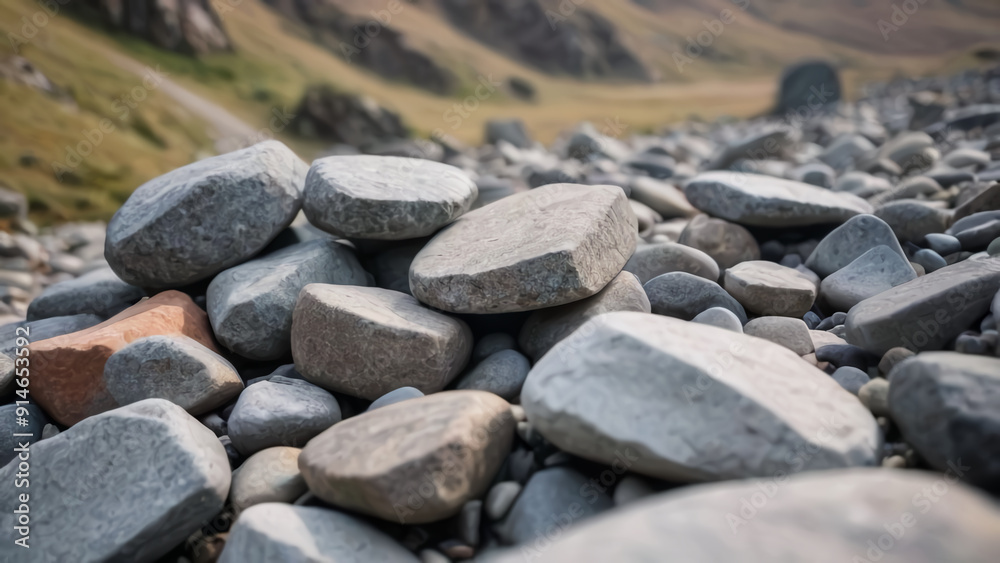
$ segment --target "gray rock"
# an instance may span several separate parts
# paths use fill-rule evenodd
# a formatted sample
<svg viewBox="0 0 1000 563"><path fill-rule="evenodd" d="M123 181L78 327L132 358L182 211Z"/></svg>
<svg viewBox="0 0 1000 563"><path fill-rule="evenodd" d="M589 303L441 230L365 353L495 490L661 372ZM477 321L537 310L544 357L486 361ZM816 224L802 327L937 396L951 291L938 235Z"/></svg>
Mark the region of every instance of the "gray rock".
<svg viewBox="0 0 1000 563"><path fill-rule="evenodd" d="M646 480L635 475L630 474L622 478L615 488L613 495L613 500L616 507L632 503L655 494L655 491Z"/></svg>
<svg viewBox="0 0 1000 563"><path fill-rule="evenodd" d="M33 444L43 438L43 432L49 422L47 417L40 407L34 404L22 405L11 404L0 406L0 468L19 455L23 443ZM20 424L21 419L27 422L24 425ZM18 437L13 434L24 434Z"/></svg>
<svg viewBox="0 0 1000 563"><path fill-rule="evenodd" d="M752 174L743 174L731 172L707 172L697 176L685 185L685 194L693 206L708 214L746 225L769 227L781 227L804 226L828 223L840 223L856 215L873 212L869 203L849 193L834 192L804 183Z"/></svg>
<svg viewBox="0 0 1000 563"><path fill-rule="evenodd" d="M944 232L949 226L951 222L951 215L949 211L934 206L921 200L898 200L879 206L873 213L891 227L899 241L906 242L920 242L927 234Z"/></svg>
<svg viewBox="0 0 1000 563"><path fill-rule="evenodd" d="M286 355L291 347L292 314L300 291L307 285L313 283L339 284L367 286L366 275L351 249L342 244L326 239L298 243L268 255L226 270L214 278L207 290L207 310L215 335L223 345L240 355L255 360L274 360Z"/></svg>
<svg viewBox="0 0 1000 563"><path fill-rule="evenodd" d="M792 476L771 474L768 479L679 488L643 502L602 515L552 539L543 549L516 548L486 560L490 563L523 563L528 555L538 563L568 563L580 561L738 561L748 563L772 563L776 561L882 561L886 563L935 563L943 561L991 563L1000 547L1000 538L993 532L1000 524L1000 511L991 499L977 490L927 472L879 468L815 472ZM931 488L948 493L937 495Z"/></svg>
<svg viewBox="0 0 1000 563"><path fill-rule="evenodd" d="M850 310L846 322L846 338L848 342L880 356L893 347L901 346L916 351L939 349L982 318L990 308L990 302L1000 288L1000 259L986 258L960 262L893 288L863 301Z"/></svg>
<svg viewBox="0 0 1000 563"><path fill-rule="evenodd" d="M307 487L298 468L298 460L301 449L288 447L275 447L262 450L252 455L233 473L229 499L237 514L254 505L271 502L292 503L308 491Z"/></svg>
<svg viewBox="0 0 1000 563"><path fill-rule="evenodd" d="M497 332L484 335L476 341L472 351L471 360L472 364L477 364L487 357L503 350L517 350L517 343L514 337L507 333L501 332Z"/></svg>
<svg viewBox="0 0 1000 563"><path fill-rule="evenodd" d="M961 242L953 236L939 233L932 233L925 236L925 240L929 247L941 256L946 256L962 251Z"/></svg>
<svg viewBox="0 0 1000 563"><path fill-rule="evenodd" d="M104 319L91 313L66 316L54 317L32 321L22 321L5 325L0 328L0 334L4 335L4 339L0 345L0 353L12 358L16 356L18 337L26 337L31 343L83 330L101 323ZM24 328L23 332L17 329Z"/></svg>
<svg viewBox="0 0 1000 563"><path fill-rule="evenodd" d="M43 563L119 561L156 561L221 511L230 486L230 465L223 447L217 437L182 409L165 400L150 399L87 418L57 436L37 442L31 448L30 495L30 561ZM0 490L0 503L13 508L0 514L0 522L5 530L14 530L18 495L30 491L14 487L17 463L0 468L0 478L11 485ZM0 545L0 561L24 560L28 551L15 544L12 537ZM60 538L56 541L37 541L44 538Z"/></svg>
<svg viewBox="0 0 1000 563"><path fill-rule="evenodd" d="M623 191L615 186L585 186L569 184L553 184L511 196L467 214L432 239L414 259L409 273L412 294L425 303L446 311L465 313L496 313L532 310L568 303L596 294L619 272L635 249L637 222Z"/></svg>
<svg viewBox="0 0 1000 563"><path fill-rule="evenodd" d="M291 223L301 206L306 164L281 142L271 140L240 150L198 161L153 179L136 189L108 223L105 253L109 265L124 282L137 286L160 288L182 286L205 279L254 256Z"/></svg>
<svg viewBox="0 0 1000 563"><path fill-rule="evenodd" d="M727 309L720 307L712 307L700 313L693 318L692 322L709 325L739 333L744 333L743 326L740 320L734 313Z"/></svg>
<svg viewBox="0 0 1000 563"><path fill-rule="evenodd" d="M324 157L313 162L305 182L303 209L310 222L321 229L338 236L364 239L395 240L411 239L430 235L468 211L478 196L476 184L462 170L446 164L416 158L364 155Z"/></svg>
<svg viewBox="0 0 1000 563"><path fill-rule="evenodd" d="M491 392L509 401L513 401L518 395L530 369L530 362L523 355L513 350L503 350L488 357L478 364L459 379L456 388L461 389L478 390Z"/></svg>
<svg viewBox="0 0 1000 563"><path fill-rule="evenodd" d="M785 348L757 338L699 324L639 313L609 313L573 334L533 367L520 397L531 425L545 438L564 451L605 464L623 463L629 471L674 481L697 481L765 476L808 470L875 464L882 438L874 418L849 394L827 375ZM574 353L558 356L557 349L570 347Z"/></svg>
<svg viewBox="0 0 1000 563"><path fill-rule="evenodd" d="M718 266L712 257L695 248L681 244L670 242L639 245L624 267L624 270L633 273L638 279L640 284L644 284L654 277L671 272L681 271L699 276L714 282L718 280L720 272Z"/></svg>
<svg viewBox="0 0 1000 563"><path fill-rule="evenodd" d="M862 404L870 410L875 416L889 416L888 397L890 386L889 382L884 379L876 378L861 386L857 393L858 397Z"/></svg>
<svg viewBox="0 0 1000 563"><path fill-rule="evenodd" d="M135 340L111 355L104 365L104 383L117 404L125 405L151 398L166 399L181 407L194 416L202 415L226 404L240 395L245 386L235 368L226 359L189 337L178 335L174 336L151 336Z"/></svg>
<svg viewBox="0 0 1000 563"><path fill-rule="evenodd" d="M665 315L686 320L691 320L700 313L712 307L722 307L734 312L743 324L747 319L746 313L742 305L718 284L684 272L674 272L659 276L646 283L643 287L651 306L651 312L658 315Z"/></svg>
<svg viewBox="0 0 1000 563"><path fill-rule="evenodd" d="M926 273L930 273L940 269L948 265L943 257L931 249L920 249L913 254L912 261L923 267Z"/></svg>
<svg viewBox="0 0 1000 563"><path fill-rule="evenodd" d="M898 425L907 443L913 446L930 465L942 472L963 471L958 476L972 483L985 487L994 487L1000 478L1000 453L995 446L1000 438L1000 359L947 352L927 352L902 362L891 371L888 404L892 418Z"/></svg>
<svg viewBox="0 0 1000 563"><path fill-rule="evenodd" d="M494 529L504 543L525 545L529 548L539 539L546 541L554 529L562 533L572 530L582 521L614 508L613 501L604 491L593 484L588 478L574 470L566 467L556 467L540 471L532 475L503 520Z"/></svg>
<svg viewBox="0 0 1000 563"><path fill-rule="evenodd" d="M663 217L647 206L637 201L629 199L629 204L633 212L637 219L637 228L640 233L649 233L655 225L663 221Z"/></svg>
<svg viewBox="0 0 1000 563"><path fill-rule="evenodd" d="M725 271L723 285L726 291L735 298L747 310L758 315L767 316L775 315L801 318L812 306L817 294L816 282L798 270L765 261L749 261L737 265Z"/></svg>
<svg viewBox="0 0 1000 563"><path fill-rule="evenodd" d="M808 328L804 320L778 316L766 316L750 320L742 329L745 334L765 339L789 349L800 356L812 353L815 349Z"/></svg>
<svg viewBox="0 0 1000 563"><path fill-rule="evenodd" d="M371 403L366 411L370 411L407 400L418 398L425 396L421 391L412 387L400 387L380 397Z"/></svg>
<svg viewBox="0 0 1000 563"><path fill-rule="evenodd" d="M890 373L895 366L905 360L914 356L915 352L903 347L892 348L885 352L879 362L878 368L881 373L886 376Z"/></svg>
<svg viewBox="0 0 1000 563"><path fill-rule="evenodd" d="M911 199L933 199L939 195L943 190L940 184L934 179L924 175L913 176L902 181L891 190L877 195L869 199L870 203L877 206L892 200Z"/></svg>
<svg viewBox="0 0 1000 563"><path fill-rule="evenodd" d="M958 148L950 152L942 158L942 163L953 168L959 168L972 167L979 168L987 166L991 160L991 155L987 152L966 147L964 148Z"/></svg>
<svg viewBox="0 0 1000 563"><path fill-rule="evenodd" d="M890 182L884 178L873 176L865 172L857 171L851 171L838 178L831 189L838 192L848 192L862 198L867 198L891 190L892 186Z"/></svg>
<svg viewBox="0 0 1000 563"><path fill-rule="evenodd" d="M791 127L773 127L766 130L753 133L743 138L730 142L719 150L705 167L709 170L719 170L727 168L741 160L761 161L771 158L781 158L794 142L795 132Z"/></svg>
<svg viewBox="0 0 1000 563"><path fill-rule="evenodd" d="M335 397L323 389L307 382L276 376L269 380L248 386L241 394L228 420L228 431L234 447L245 457L264 449L279 446L303 447L309 440L341 420L341 410Z"/></svg>
<svg viewBox="0 0 1000 563"><path fill-rule="evenodd" d="M921 158L925 150L934 147L934 141L929 135L923 132L911 131L906 131L885 143L879 150L880 155L891 160L904 168L913 167L912 162ZM931 163L927 163L923 168L929 167Z"/></svg>
<svg viewBox="0 0 1000 563"><path fill-rule="evenodd" d="M295 309L292 331L292 351L296 369L308 380L327 389L366 399L373 400L399 387L412 386L426 394L440 391L465 368L472 348L472 333L465 323L424 307L409 295L385 289L311 283L303 289Z"/></svg>
<svg viewBox="0 0 1000 563"><path fill-rule="evenodd" d="M847 133L839 136L830 143L818 157L823 162L838 170L845 170L849 168L860 158L874 152L875 146L865 137L859 134Z"/></svg>
<svg viewBox="0 0 1000 563"><path fill-rule="evenodd" d="M634 275L628 272L622 272L596 295L577 302L557 307L545 309L532 313L525 322L519 335L519 342L521 349L536 362L557 343L568 336L590 319L608 312L621 311L651 312L650 302L642 286Z"/></svg>
<svg viewBox="0 0 1000 563"><path fill-rule="evenodd" d="M960 231L956 230L955 235L962 245L963 249L967 251L977 251L986 248L992 241L1000 236L1000 217L985 223L972 227L967 228Z"/></svg>
<svg viewBox="0 0 1000 563"><path fill-rule="evenodd" d="M27 320L31 321L52 317L82 314L92 314L104 318L109 318L140 300L146 294L141 288L125 283L110 269L103 268L86 273L78 278L51 285L30 303L27 312Z"/></svg>
<svg viewBox="0 0 1000 563"><path fill-rule="evenodd" d="M485 142L491 144L497 144L500 140L505 141L513 145L518 148L525 149L531 148L533 144L527 132L523 121L516 119L498 119L487 121L485 127Z"/></svg>
<svg viewBox="0 0 1000 563"><path fill-rule="evenodd" d="M256 505L242 513L232 528L218 563L270 563L281 561L356 563L384 562L389 563L419 563L419 559L390 537L356 518L333 510L308 506L293 506L282 503L266 503Z"/></svg>
<svg viewBox="0 0 1000 563"><path fill-rule="evenodd" d="M897 254L905 262L907 258L890 226L876 216L864 214L852 218L823 238L805 262L805 266L824 278L845 267L870 250L880 246L885 246Z"/></svg>
<svg viewBox="0 0 1000 563"><path fill-rule="evenodd" d="M862 387L872 379L863 371L855 367L847 366L841 366L833 372L832 378L846 390L851 393L857 395Z"/></svg>
<svg viewBox="0 0 1000 563"><path fill-rule="evenodd" d="M400 243L387 250L381 252L367 260L365 265L371 272L375 280L375 286L405 293L410 294L409 279L409 268L414 258L427 242L423 238L412 242Z"/></svg>
<svg viewBox="0 0 1000 563"><path fill-rule="evenodd" d="M824 188L831 188L837 173L829 166L825 164L813 162L798 167L790 171L789 175L790 179L812 185Z"/></svg>
<svg viewBox="0 0 1000 563"><path fill-rule="evenodd" d="M846 312L862 301L917 278L917 275L908 261L888 246L882 245L867 251L844 268L838 270L824 279L820 286L820 295L825 302L837 311Z"/></svg>
<svg viewBox="0 0 1000 563"><path fill-rule="evenodd" d="M648 206L666 219L684 217L690 217L695 215L699 212L689 203L681 190L670 184L656 179L644 176L636 176L631 179L630 185L631 191L630 197Z"/></svg>
<svg viewBox="0 0 1000 563"><path fill-rule="evenodd" d="M681 244L700 250L714 259L720 270L724 270L744 261L757 260L761 258L761 251L754 237L742 226L719 219L714 219L704 215L699 215L691 220L681 233L677 242Z"/></svg>
<svg viewBox="0 0 1000 563"><path fill-rule="evenodd" d="M14 359L3 354L0 354L0 394L4 394L14 381L16 372Z"/></svg>
<svg viewBox="0 0 1000 563"><path fill-rule="evenodd" d="M489 519L495 521L499 520L505 516L522 490L522 485L516 481L504 481L498 483L491 487L486 497L484 508L485 512Z"/></svg>

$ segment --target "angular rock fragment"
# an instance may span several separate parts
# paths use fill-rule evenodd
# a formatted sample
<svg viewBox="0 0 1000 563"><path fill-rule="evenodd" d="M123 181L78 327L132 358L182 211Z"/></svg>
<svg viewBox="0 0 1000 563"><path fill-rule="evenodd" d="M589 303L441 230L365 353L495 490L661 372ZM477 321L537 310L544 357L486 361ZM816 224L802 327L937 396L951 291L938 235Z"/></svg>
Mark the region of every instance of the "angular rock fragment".
<svg viewBox="0 0 1000 563"><path fill-rule="evenodd" d="M817 286L799 271L766 261L749 261L737 265L725 271L723 286L745 309L755 314L771 316L775 315L800 318L811 308L817 295Z"/></svg>

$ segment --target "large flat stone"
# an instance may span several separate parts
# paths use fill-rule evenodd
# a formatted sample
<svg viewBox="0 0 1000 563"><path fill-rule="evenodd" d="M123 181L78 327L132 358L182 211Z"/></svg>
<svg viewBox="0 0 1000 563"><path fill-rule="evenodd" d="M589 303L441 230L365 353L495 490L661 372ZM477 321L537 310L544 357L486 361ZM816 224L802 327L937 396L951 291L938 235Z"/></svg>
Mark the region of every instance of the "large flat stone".
<svg viewBox="0 0 1000 563"><path fill-rule="evenodd" d="M108 223L105 253L109 265L122 280L133 285L158 288L178 287L199 281L253 257L291 223L301 206L302 190L307 167L293 152L280 142L271 140L240 150L198 161L153 179L137 188Z"/></svg>
<svg viewBox="0 0 1000 563"><path fill-rule="evenodd" d="M624 192L617 186L586 186L570 184L553 184L508 197L467 214L434 237L414 258L410 271L410 286L414 296L423 302L446 311L465 313L499 313L531 310L560 305L590 296L601 290L622 268L635 249L637 221Z"/></svg>
<svg viewBox="0 0 1000 563"><path fill-rule="evenodd" d="M741 263L725 271L723 286L746 310L758 315L775 315L800 318L812 307L818 292L815 283L797 270L766 261L752 261Z"/></svg>
<svg viewBox="0 0 1000 563"><path fill-rule="evenodd" d="M710 215L746 225L766 227L786 227L833 223L841 223L856 215L872 212L872 206L865 201L851 194L835 192L800 182L759 175L733 172L708 172L696 176L685 185L685 194L693 206Z"/></svg>
<svg viewBox="0 0 1000 563"><path fill-rule="evenodd" d="M532 426L561 450L608 465L624 454L630 461L630 471L675 481L698 481L773 476L777 471L783 473L876 464L882 436L872 415L830 377L789 350L771 342L706 325L639 313L619 312L596 318L559 344L531 370L520 396Z"/></svg>

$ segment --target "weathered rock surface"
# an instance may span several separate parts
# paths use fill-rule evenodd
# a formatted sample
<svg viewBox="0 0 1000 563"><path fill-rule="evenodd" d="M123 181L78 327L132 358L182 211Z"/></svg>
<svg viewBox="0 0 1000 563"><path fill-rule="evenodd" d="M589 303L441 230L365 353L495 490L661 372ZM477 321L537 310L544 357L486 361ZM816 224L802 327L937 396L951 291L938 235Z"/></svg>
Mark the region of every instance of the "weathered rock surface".
<svg viewBox="0 0 1000 563"><path fill-rule="evenodd" d="M104 384L117 405L125 405L151 398L162 398L180 406L194 416L202 415L235 399L245 387L233 365L215 352L189 337L188 336L150 336L136 340L112 354L104 365Z"/></svg>
<svg viewBox="0 0 1000 563"><path fill-rule="evenodd" d="M351 249L330 239L320 239L296 244L227 270L215 277L209 286L206 294L208 315L216 336L223 345L242 356L257 360L277 359L288 353L291 347L292 314L300 291L310 283L357 285L367 285L366 275Z"/></svg>
<svg viewBox="0 0 1000 563"><path fill-rule="evenodd" d="M267 381L252 384L241 394L228 419L228 432L233 445L241 454L247 456L264 449L278 446L303 447L309 440L337 423L341 420L341 410L335 397L324 389L304 381L275 375Z"/></svg>
<svg viewBox="0 0 1000 563"><path fill-rule="evenodd" d="M856 215L872 212L871 204L849 193L837 193L804 183L753 174L742 174L734 172L706 172L695 177L685 185L685 194L693 206L710 215L746 225L770 227L787 227L831 223L840 223Z"/></svg>
<svg viewBox="0 0 1000 563"><path fill-rule="evenodd" d="M715 282L719 279L719 268L714 259L703 252L692 247L672 242L639 245L624 267L624 270L633 273L638 279L640 284L644 284L654 277L670 272L681 271L696 275Z"/></svg>
<svg viewBox="0 0 1000 563"><path fill-rule="evenodd" d="M303 209L312 224L337 236L366 239L397 240L416 238L429 235L468 211L479 194L476 185L462 170L449 165L422 159L385 156L350 155L321 158L313 163L305 182Z"/></svg>
<svg viewBox="0 0 1000 563"><path fill-rule="evenodd" d="M30 447L32 469L30 480L30 560L45 563L115 561L156 561L221 511L230 486L230 467L224 448L214 434L176 405L162 399L149 399L89 418L78 425ZM8 540L0 546L0 559L7 561L23 560L28 551ZM15 495L21 492L12 485L0 491L0 502L15 509L20 504ZM0 515L0 526L13 531L16 515L9 510ZM17 463L0 468L3 481L14 484ZM36 541L43 538L58 538L58 541Z"/></svg>
<svg viewBox="0 0 1000 563"><path fill-rule="evenodd" d="M744 324L747 319L746 312L741 304L718 284L684 272L673 272L656 277L643 286L651 306L651 312L658 315L665 315L691 321L697 314L713 307L723 307L735 313Z"/></svg>
<svg viewBox="0 0 1000 563"><path fill-rule="evenodd" d="M945 231L952 222L952 217L949 211L930 204L922 200L899 200L884 204L875 209L873 214L891 227L898 240L904 242L920 242L926 235Z"/></svg>
<svg viewBox="0 0 1000 563"><path fill-rule="evenodd" d="M856 400L827 375L783 347L759 339L700 324L635 313L610 313L582 328L534 366L522 391L521 401L534 428L562 450L608 465L621 455L631 460L631 471L669 480L696 481L764 476L808 470L876 464L882 437L873 417ZM558 356L557 349L571 347L572 353Z"/></svg>
<svg viewBox="0 0 1000 563"><path fill-rule="evenodd" d="M723 286L745 309L757 315L782 316L801 318L812 306L817 295L817 286L799 271L766 261L749 261L737 265L725 271Z"/></svg>
<svg viewBox="0 0 1000 563"><path fill-rule="evenodd" d="M292 503L308 490L298 468L298 460L301 450L293 447L274 447L262 450L252 455L233 473L229 499L235 511L240 512L254 505L272 502Z"/></svg>
<svg viewBox="0 0 1000 563"><path fill-rule="evenodd" d="M509 401L513 401L519 394L522 386L531 366L529 360L517 351L511 350L505 350L496 353L486 358L469 371L458 382L455 388L460 389L478 390L491 392Z"/></svg>
<svg viewBox="0 0 1000 563"><path fill-rule="evenodd" d="M105 364L111 355L135 340L154 335L189 337L215 352L207 316L188 296L176 291L165 291L139 303L98 325L76 332L31 343L30 350L32 361L32 394L42 408L60 424L72 425L88 417L120 406L108 390L103 378Z"/></svg>
<svg viewBox="0 0 1000 563"><path fill-rule="evenodd" d="M984 487L996 487L1000 479L1000 453L995 446L1000 440L1000 359L947 352L925 352L902 362L891 371L888 398L889 411L907 441L935 468Z"/></svg>
<svg viewBox="0 0 1000 563"><path fill-rule="evenodd" d="M53 317L83 314L92 314L104 318L109 318L140 300L146 294L141 288L125 283L110 269L98 269L74 279L55 284L49 287L29 305L26 318L30 321Z"/></svg>
<svg viewBox="0 0 1000 563"><path fill-rule="evenodd" d="M724 270L744 261L760 259L761 255L759 246L753 236L742 226L719 219L710 218L706 215L700 215L693 218L681 233L677 243L697 249L707 254L715 260L720 270Z"/></svg>
<svg viewBox="0 0 1000 563"><path fill-rule="evenodd" d="M297 370L308 380L327 389L371 400L402 386L412 386L427 394L441 390L465 368L472 348L472 334L464 322L425 308L409 295L377 288L320 284L310 284L303 289L296 306L292 328L292 351Z"/></svg>
<svg viewBox="0 0 1000 563"><path fill-rule="evenodd" d="M825 278L820 285L820 294L824 301L835 310L846 312L860 302L902 284L917 279L916 272L907 260L888 246L881 245L867 251L849 264Z"/></svg>
<svg viewBox="0 0 1000 563"><path fill-rule="evenodd" d="M478 391L447 391L381 408L343 421L309 442L300 455L299 466L310 490L321 499L334 505L395 522L410 524L433 522L456 514L465 502L483 495L510 449L514 434L515 422L508 403L494 394Z"/></svg>
<svg viewBox="0 0 1000 563"><path fill-rule="evenodd" d="M664 218L686 217L695 216L699 212L689 203L681 190L668 183L645 176L636 176L629 185L631 192L630 197L650 207Z"/></svg>
<svg viewBox="0 0 1000 563"><path fill-rule="evenodd" d="M31 404L25 405L10 404L0 406L0 468L20 455L25 443L33 444L43 438L43 430L48 423L48 419L44 413L37 405ZM21 424L21 420L26 420L28 424Z"/></svg>
<svg viewBox="0 0 1000 563"><path fill-rule="evenodd" d="M351 563L383 562L388 563L419 563L419 559L388 536L355 517L328 509L308 506L294 506L282 503L264 503L252 507L241 514L231 530L218 563L270 563L278 561L297 561Z"/></svg>
<svg viewBox="0 0 1000 563"><path fill-rule="evenodd" d="M742 329L745 334L765 339L785 347L800 356L814 352L814 345L810 336L810 332L805 322L799 319L777 316L766 316L750 320Z"/></svg>
<svg viewBox="0 0 1000 563"><path fill-rule="evenodd" d="M619 272L635 249L637 223L624 192L616 186L587 186L568 184L553 184L511 196L467 214L432 239L413 260L410 272L410 286L414 296L423 302L443 310L462 313L495 313L531 310L565 304L596 294Z"/></svg>
<svg viewBox="0 0 1000 563"><path fill-rule="evenodd" d="M158 288L177 287L208 278L257 254L293 220L301 205L306 165L285 145L272 140L251 147L198 161L153 179L136 189L108 224L105 253L109 265L124 282L137 286Z"/></svg>
<svg viewBox="0 0 1000 563"><path fill-rule="evenodd" d="M1000 258L986 258L978 260L966 260L895 287L863 301L850 310L845 324L847 341L879 356L891 348L901 346L916 351L939 349L982 318L989 310L991 301L1000 288Z"/></svg>
<svg viewBox="0 0 1000 563"><path fill-rule="evenodd" d="M812 270L822 278L826 277L845 267L870 250L879 246L886 246L904 260L907 258L889 225L877 217L869 214L864 214L853 217L824 237L806 261L805 266Z"/></svg>
<svg viewBox="0 0 1000 563"><path fill-rule="evenodd" d="M568 336L590 319L608 312L619 311L651 312L650 303L645 291L634 275L629 272L622 272L596 295L577 302L557 307L536 311L529 316L522 328L518 339L521 349L536 362L557 343Z"/></svg>

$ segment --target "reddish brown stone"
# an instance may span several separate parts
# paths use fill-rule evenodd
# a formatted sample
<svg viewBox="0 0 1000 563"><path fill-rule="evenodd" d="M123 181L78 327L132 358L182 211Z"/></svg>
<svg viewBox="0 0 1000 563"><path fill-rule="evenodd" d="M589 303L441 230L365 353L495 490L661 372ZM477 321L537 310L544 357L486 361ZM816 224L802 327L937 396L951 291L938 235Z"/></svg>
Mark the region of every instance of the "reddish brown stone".
<svg viewBox="0 0 1000 563"><path fill-rule="evenodd" d="M39 405L54 419L63 425L72 425L88 417L120 406L109 393L103 379L104 365L111 355L133 341L152 335L185 335L216 351L207 315L187 295L177 291L166 291L138 303L104 322L84 330L30 344L30 392Z"/></svg>

